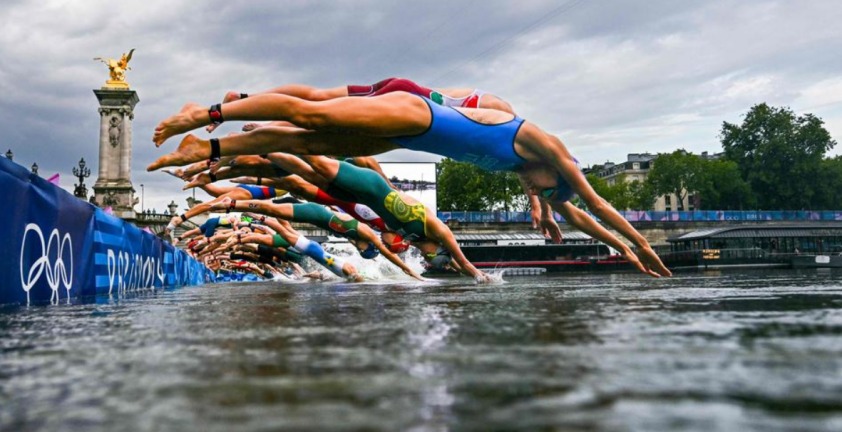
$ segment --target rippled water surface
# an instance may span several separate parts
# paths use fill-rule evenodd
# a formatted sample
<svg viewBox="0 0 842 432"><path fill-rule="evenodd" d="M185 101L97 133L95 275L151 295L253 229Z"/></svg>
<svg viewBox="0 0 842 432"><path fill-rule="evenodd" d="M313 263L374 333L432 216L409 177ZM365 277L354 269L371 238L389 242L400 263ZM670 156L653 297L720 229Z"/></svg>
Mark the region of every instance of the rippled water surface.
<svg viewBox="0 0 842 432"><path fill-rule="evenodd" d="M632 274L519 277L494 286L477 286L462 279L445 279L439 283L406 287L378 284L312 283L289 285L274 283L213 285L139 295L84 304L0 308L0 430L285 430L310 429L447 430L530 429L611 430L842 430L842 272L781 270L680 274L670 279L655 280Z"/></svg>

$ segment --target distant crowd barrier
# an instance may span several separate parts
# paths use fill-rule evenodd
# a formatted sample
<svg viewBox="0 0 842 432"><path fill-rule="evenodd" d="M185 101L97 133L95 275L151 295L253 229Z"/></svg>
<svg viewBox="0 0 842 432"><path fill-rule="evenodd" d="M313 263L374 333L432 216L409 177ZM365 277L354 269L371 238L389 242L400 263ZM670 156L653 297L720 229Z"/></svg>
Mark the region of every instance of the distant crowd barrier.
<svg viewBox="0 0 842 432"><path fill-rule="evenodd" d="M672 222L687 222L766 221L842 221L842 211L720 211L708 210L706 211L622 211L618 212L629 222L655 221ZM457 212L459 211L449 212L438 211L437 216L444 221L454 221L473 223L523 223L531 221L530 212ZM560 222L565 220L556 213L555 218Z"/></svg>
<svg viewBox="0 0 842 432"><path fill-rule="evenodd" d="M182 251L154 236L81 200L7 159L0 157L0 187L6 200L4 210L0 211L0 238L3 242L0 252L0 304L57 301L82 296L119 293L139 289L158 289L201 284L214 278L212 272Z"/></svg>

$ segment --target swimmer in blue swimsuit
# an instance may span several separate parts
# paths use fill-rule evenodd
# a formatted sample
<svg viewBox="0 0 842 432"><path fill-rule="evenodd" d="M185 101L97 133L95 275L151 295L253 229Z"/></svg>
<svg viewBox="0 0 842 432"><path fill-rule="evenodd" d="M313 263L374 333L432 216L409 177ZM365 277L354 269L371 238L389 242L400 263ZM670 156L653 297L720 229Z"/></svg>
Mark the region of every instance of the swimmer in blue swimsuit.
<svg viewBox="0 0 842 432"><path fill-rule="evenodd" d="M391 77L369 85L350 85L331 88L319 88L298 84L284 85L250 95L254 96L260 94L279 94L291 96L310 101L324 101L348 96L363 97L377 96L398 91L406 92L427 98L439 105L450 107L494 109L515 114L511 105L497 96L475 88L429 88L404 78ZM540 228L546 237L551 238L556 243L560 243L562 238L561 232L553 217L553 213L548 204L542 204L537 195L524 188L530 203L533 228ZM369 157L357 157L353 163L358 166L362 166L375 170L386 178L376 161ZM267 124L249 123L243 126L243 131L247 132L263 126L295 126L288 122L271 122ZM231 91L224 96L223 103L229 102L248 97L249 94ZM207 127L207 132L212 132L218 125L212 124Z"/></svg>
<svg viewBox="0 0 842 432"><path fill-rule="evenodd" d="M530 122L517 119L512 114L496 110L440 107L420 97L402 91L373 97L335 99L323 102L313 102L279 94L263 94L208 108L195 104L185 105L181 111L159 123L152 139L159 146L171 136L225 120L281 120L290 122L300 127L262 127L248 133L221 138L213 143L191 135L185 136L176 151L160 158L149 166L148 170L181 165L221 156L243 154L261 154L276 151L310 155L341 154L348 156L368 156L408 146L422 149L434 138L447 143L447 149L436 148L465 160L478 157L473 163L496 169L509 169L518 173L533 193L541 193L541 199L565 217L570 223L622 253L627 261L643 273L656 277L671 275L645 238L608 203L595 192L577 166L575 160L561 141ZM636 247L635 251L594 220L569 203L567 189L579 195L594 215L625 237ZM475 139L483 140L483 146L476 147Z"/></svg>

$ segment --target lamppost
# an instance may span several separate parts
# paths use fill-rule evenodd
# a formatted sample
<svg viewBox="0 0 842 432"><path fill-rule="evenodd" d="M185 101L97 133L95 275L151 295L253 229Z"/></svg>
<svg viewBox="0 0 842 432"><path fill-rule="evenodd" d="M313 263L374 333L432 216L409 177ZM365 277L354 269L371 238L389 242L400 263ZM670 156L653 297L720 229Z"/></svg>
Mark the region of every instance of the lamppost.
<svg viewBox="0 0 842 432"><path fill-rule="evenodd" d="M87 199L87 189L84 183L84 178L89 177L90 175L90 169L86 167L86 163L83 157L78 164L78 168L76 167L72 168L73 175L79 179L79 184L75 185L74 196L83 199Z"/></svg>
<svg viewBox="0 0 842 432"><path fill-rule="evenodd" d="M178 205L173 201L175 200L171 200L171 203L167 205L168 208L171 215L175 215Z"/></svg>
<svg viewBox="0 0 842 432"><path fill-rule="evenodd" d="M144 213L144 203L145 193L144 184L140 184L141 188L141 213Z"/></svg>
<svg viewBox="0 0 842 432"><path fill-rule="evenodd" d="M31 170L32 174L33 174L37 176L38 175L38 171L39 167L38 167L37 163L33 163L32 167L31 165Z"/></svg>
<svg viewBox="0 0 842 432"><path fill-rule="evenodd" d="M5 154L5 157L11 161L12 160L14 155L10 148Z"/></svg>

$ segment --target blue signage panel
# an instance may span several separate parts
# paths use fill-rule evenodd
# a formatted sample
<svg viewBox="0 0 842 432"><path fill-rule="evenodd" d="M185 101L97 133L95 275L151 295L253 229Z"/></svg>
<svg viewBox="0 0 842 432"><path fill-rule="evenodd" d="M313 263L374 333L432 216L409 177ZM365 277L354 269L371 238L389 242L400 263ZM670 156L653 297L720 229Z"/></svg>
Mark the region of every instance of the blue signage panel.
<svg viewBox="0 0 842 432"><path fill-rule="evenodd" d="M124 292L128 290L166 288L203 283L212 278L212 272L180 250L154 236L79 199L5 158L0 158L0 188L4 193L7 206L0 214L0 304L57 301L74 297Z"/></svg>

